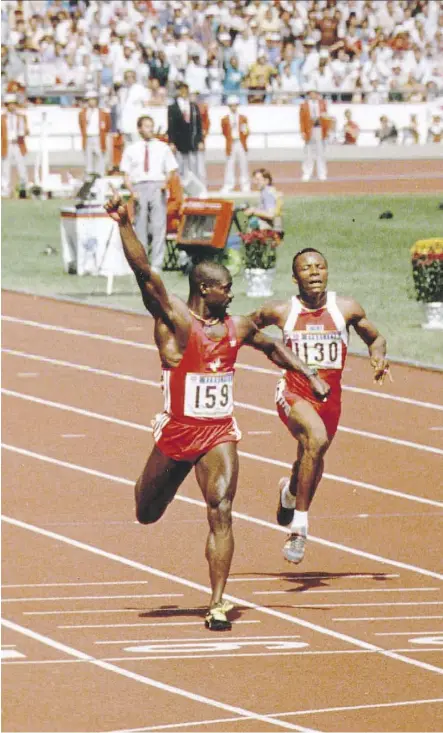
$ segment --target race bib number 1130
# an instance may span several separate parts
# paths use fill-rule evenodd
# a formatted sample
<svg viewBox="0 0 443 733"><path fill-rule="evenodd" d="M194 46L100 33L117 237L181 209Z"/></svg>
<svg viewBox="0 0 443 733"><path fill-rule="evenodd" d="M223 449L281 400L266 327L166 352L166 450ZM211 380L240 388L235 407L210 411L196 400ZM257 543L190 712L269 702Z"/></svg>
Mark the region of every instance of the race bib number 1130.
<svg viewBox="0 0 443 733"><path fill-rule="evenodd" d="M203 374L189 373L186 377L184 414L189 417L210 418L218 418L227 417L231 415L233 411L233 373L217 374Z"/></svg>
<svg viewBox="0 0 443 733"><path fill-rule="evenodd" d="M340 335L333 332L325 333L295 332L291 334L291 343L293 352L303 361L310 366L325 369L341 369L343 356L342 351L342 341Z"/></svg>

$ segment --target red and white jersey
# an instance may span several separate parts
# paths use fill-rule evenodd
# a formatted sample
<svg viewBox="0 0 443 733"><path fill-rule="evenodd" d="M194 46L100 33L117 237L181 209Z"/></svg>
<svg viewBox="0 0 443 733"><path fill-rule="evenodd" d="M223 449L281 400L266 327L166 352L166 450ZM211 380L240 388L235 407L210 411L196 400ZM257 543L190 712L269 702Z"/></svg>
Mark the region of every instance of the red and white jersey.
<svg viewBox="0 0 443 733"><path fill-rule="evenodd" d="M339 388L347 354L348 340L348 334L344 317L337 305L335 292L328 292L325 306L315 310L308 309L303 306L298 297L292 297L290 313L282 330L284 343L304 362L311 367L318 369L321 377L330 384L331 388ZM287 371L285 377L287 387L290 391L299 392L309 387L304 377L299 373Z"/></svg>
<svg viewBox="0 0 443 733"><path fill-rule="evenodd" d="M171 416L193 423L197 421L223 421L231 418L233 411L233 382L236 360L239 346L233 321L229 316L225 318L226 334L218 341L209 338L205 331L202 323L192 316L192 322L188 343L181 361L177 367L163 370L164 412Z"/></svg>

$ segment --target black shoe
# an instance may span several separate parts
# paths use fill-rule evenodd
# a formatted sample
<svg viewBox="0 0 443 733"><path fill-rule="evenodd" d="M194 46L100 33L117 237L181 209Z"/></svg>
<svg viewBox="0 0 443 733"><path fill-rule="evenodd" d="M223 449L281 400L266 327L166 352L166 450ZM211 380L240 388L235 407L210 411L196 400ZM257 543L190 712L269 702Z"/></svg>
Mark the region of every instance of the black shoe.
<svg viewBox="0 0 443 733"><path fill-rule="evenodd" d="M282 526L287 526L291 524L294 514L295 509L288 509L282 506L282 491L286 486L288 482L288 478L281 478L279 484L279 502L277 512L277 523Z"/></svg>
<svg viewBox="0 0 443 733"><path fill-rule="evenodd" d="M205 618L205 625L209 630L216 631L226 631L231 630L232 626L231 622L227 618L227 613L233 609L233 604L228 601L221 601L210 609L209 610Z"/></svg>

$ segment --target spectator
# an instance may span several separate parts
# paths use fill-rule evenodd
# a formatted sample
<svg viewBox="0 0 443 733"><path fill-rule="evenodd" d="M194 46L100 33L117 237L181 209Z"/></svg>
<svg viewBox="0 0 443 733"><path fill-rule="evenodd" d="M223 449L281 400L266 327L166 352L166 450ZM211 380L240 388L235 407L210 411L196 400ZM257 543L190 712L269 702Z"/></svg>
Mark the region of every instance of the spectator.
<svg viewBox="0 0 443 733"><path fill-rule="evenodd" d="M167 93L165 88L160 86L159 80L157 78L153 78L148 80L148 85L147 83L149 94L148 101L148 105L153 106L165 106L167 103Z"/></svg>
<svg viewBox="0 0 443 733"><path fill-rule="evenodd" d="M118 93L119 99L118 130L122 132L127 143L134 142L137 138L137 134L136 130L137 120L141 113L143 107L149 102L149 94L148 90L136 81L136 73L132 70L127 70L124 74L124 83L120 88Z"/></svg>
<svg viewBox="0 0 443 733"><path fill-rule="evenodd" d="M258 207L248 207L244 212L247 217L251 218L250 227L255 229L255 224L253 218L256 218L259 229L273 229L283 235L283 222L281 213L283 205L283 196L272 184L272 176L270 172L263 168L253 171L253 184L260 192L260 197Z"/></svg>
<svg viewBox="0 0 443 733"><path fill-rule="evenodd" d="M204 100L203 96L193 93L190 100L197 104L200 113L202 130L202 146L198 149L196 154L197 158L197 176L206 188L207 184L206 162L205 155L205 143L210 127L210 121L208 105Z"/></svg>
<svg viewBox="0 0 443 733"><path fill-rule="evenodd" d="M94 92L88 92L85 96L87 103L87 107L82 109L79 114L79 125L82 138L82 147L85 154L85 169L87 174L91 174L95 173L100 176L104 176L106 168L107 135L110 131L110 116L108 112L98 107L98 95Z"/></svg>
<svg viewBox="0 0 443 733"><path fill-rule="evenodd" d="M223 82L224 72L216 56L209 57L207 71L207 80L209 92L209 96L208 101L210 105L217 105L221 104L222 98Z"/></svg>
<svg viewBox="0 0 443 733"><path fill-rule="evenodd" d="M277 99L277 101L285 104L290 103L294 103L299 95L300 91L300 86L296 75L292 74L290 63L286 63L283 68L283 72L279 80L279 86L281 94Z"/></svg>
<svg viewBox="0 0 443 733"><path fill-rule="evenodd" d="M252 35L248 27L245 27L241 34L237 35L232 46L232 50L233 52L239 60L239 68L245 75L250 67L256 62L258 50L257 45L257 37Z"/></svg>
<svg viewBox="0 0 443 733"><path fill-rule="evenodd" d="M26 115L18 111L16 94L7 94L5 100L6 112L2 114L1 119L2 192L2 196L10 196L11 190L11 169L14 165L18 173L21 198L26 198L26 189L28 180L26 162L26 155L27 151L26 140L29 130Z"/></svg>
<svg viewBox="0 0 443 733"><path fill-rule="evenodd" d="M240 95L244 78L245 78L243 73L239 67L239 61L237 55L232 55L226 69L223 81L223 90L225 97L232 95Z"/></svg>
<svg viewBox="0 0 443 733"><path fill-rule="evenodd" d="M375 135L378 139L380 144L395 143L397 142L398 132L396 126L390 121L386 115L382 115L380 118L380 127L376 130Z"/></svg>
<svg viewBox="0 0 443 733"><path fill-rule="evenodd" d="M428 129L427 142L434 143L441 143L443 140L443 126L442 117L438 114L432 115L432 120L430 125Z"/></svg>
<svg viewBox="0 0 443 733"><path fill-rule="evenodd" d="M308 38L303 41L305 56L301 70L302 78L302 84L307 84L313 72L318 70L319 64L319 53L315 47L315 43L312 38Z"/></svg>
<svg viewBox="0 0 443 733"><path fill-rule="evenodd" d="M343 140L344 144L349 145L356 145L360 131L360 129L356 122L352 120L352 113L350 109L345 109L344 115L345 121L343 131Z"/></svg>
<svg viewBox="0 0 443 733"><path fill-rule="evenodd" d="M166 57L164 50L160 49L152 58L149 64L149 74L151 79L157 79L160 87L164 88L168 87L168 83L170 71L170 65Z"/></svg>
<svg viewBox="0 0 443 733"><path fill-rule="evenodd" d="M182 81L179 85L176 99L168 108L168 139L177 153L180 174L184 179L190 172L198 177L198 168L197 151L204 150L201 114L197 104L189 100L189 86Z"/></svg>
<svg viewBox="0 0 443 733"><path fill-rule="evenodd" d="M242 192L247 192L250 190L247 153L247 141L249 133L248 122L247 117L239 113L238 107L240 99L234 95L230 95L227 100L229 109L229 113L222 118L221 123L222 132L225 138L226 161L225 168L224 187L223 185L222 193L230 193L235 188L235 173L236 163L238 160L240 171L240 184Z"/></svg>
<svg viewBox="0 0 443 733"><path fill-rule="evenodd" d="M188 63L184 77L187 84L193 92L204 95L208 93L207 76L208 76L207 69L203 67L200 61L200 57L198 53L193 53L191 57L191 61Z"/></svg>

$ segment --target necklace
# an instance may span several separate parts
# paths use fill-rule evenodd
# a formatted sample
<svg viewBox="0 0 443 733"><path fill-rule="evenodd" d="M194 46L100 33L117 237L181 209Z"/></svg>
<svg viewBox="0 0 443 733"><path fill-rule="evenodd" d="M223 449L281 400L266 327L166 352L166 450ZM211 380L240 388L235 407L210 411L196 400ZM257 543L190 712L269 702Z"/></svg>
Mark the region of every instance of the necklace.
<svg viewBox="0 0 443 733"><path fill-rule="evenodd" d="M197 314L191 309L189 308L190 311L197 320L208 326L211 326L215 325L220 322L220 318L205 319Z"/></svg>

